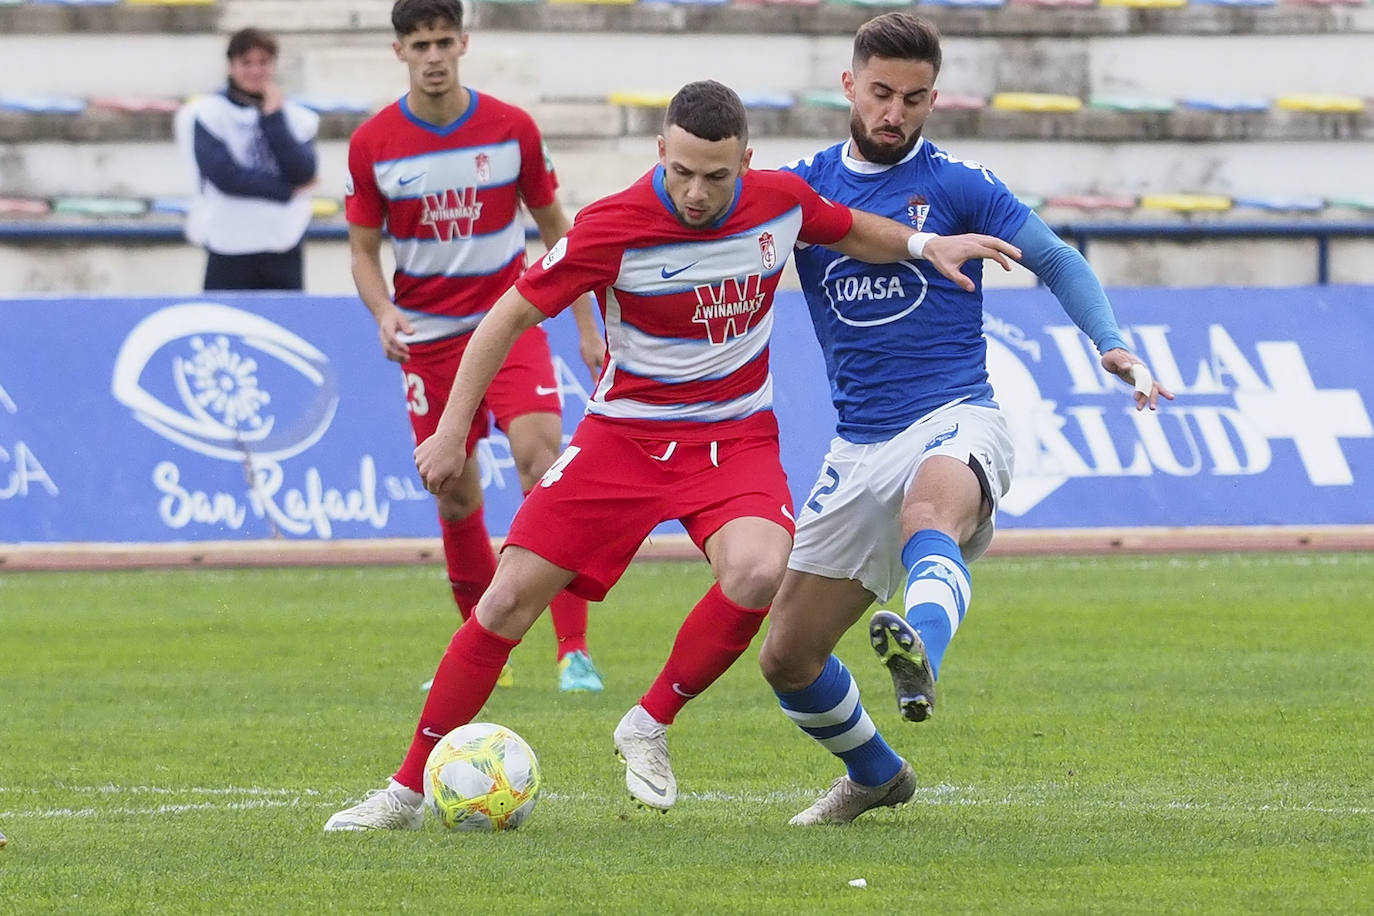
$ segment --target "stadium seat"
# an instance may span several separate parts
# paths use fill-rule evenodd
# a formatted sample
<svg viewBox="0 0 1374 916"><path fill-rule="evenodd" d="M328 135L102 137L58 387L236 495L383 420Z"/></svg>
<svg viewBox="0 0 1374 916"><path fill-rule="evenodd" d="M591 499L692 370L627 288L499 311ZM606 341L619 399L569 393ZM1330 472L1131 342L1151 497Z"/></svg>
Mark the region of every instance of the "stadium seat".
<svg viewBox="0 0 1374 916"><path fill-rule="evenodd" d="M1223 212L1231 209L1232 203L1230 198L1221 195L1177 193L1175 194L1152 194L1140 196L1139 206L1143 209L1165 210L1182 213L1215 212Z"/></svg>
<svg viewBox="0 0 1374 916"><path fill-rule="evenodd" d="M1357 210L1364 212L1374 212L1374 196L1363 197L1355 196L1351 197L1338 197L1327 200L1328 207Z"/></svg>
<svg viewBox="0 0 1374 916"><path fill-rule="evenodd" d="M1083 106L1082 100L1074 96L1046 93L1012 92L1002 92L994 95L991 100L992 107L997 110L1042 113L1078 112Z"/></svg>
<svg viewBox="0 0 1374 916"><path fill-rule="evenodd" d="M79 98L20 95L0 95L0 111L8 111L38 114L78 114L86 110L87 104L84 100Z"/></svg>
<svg viewBox="0 0 1374 916"><path fill-rule="evenodd" d="M119 4L123 0L28 0L35 5L68 5L91 6L107 6Z"/></svg>
<svg viewBox="0 0 1374 916"><path fill-rule="evenodd" d="M1275 102L1279 109L1288 111L1324 113L1361 113L1364 109L1364 101L1360 97L1329 94L1287 94L1278 96Z"/></svg>
<svg viewBox="0 0 1374 916"><path fill-rule="evenodd" d="M1180 100L1180 104L1186 109L1220 113L1262 113L1270 110L1272 104L1266 99L1237 97L1233 98L1217 97L1213 98L1201 97L1188 97Z"/></svg>
<svg viewBox="0 0 1374 916"><path fill-rule="evenodd" d="M1075 8L1092 7L1097 5L1097 0L1009 0L1009 6L1025 6L1045 8Z"/></svg>
<svg viewBox="0 0 1374 916"><path fill-rule="evenodd" d="M95 96L87 100L89 108L96 110L106 110L129 113L159 112L173 113L179 109L182 103L179 99L161 97L121 96Z"/></svg>
<svg viewBox="0 0 1374 916"><path fill-rule="evenodd" d="M1135 209L1137 202L1134 196L1084 193L1052 196L1046 202L1046 207L1098 211L1129 211Z"/></svg>
<svg viewBox="0 0 1374 916"><path fill-rule="evenodd" d="M912 5L910 0L826 0L828 4L867 7L881 7L885 8L896 7L908 7Z"/></svg>
<svg viewBox="0 0 1374 916"><path fill-rule="evenodd" d="M981 96L953 93L940 93L936 98L934 106L935 110L958 111L972 111L981 110L987 107L987 100Z"/></svg>
<svg viewBox="0 0 1374 916"><path fill-rule="evenodd" d="M1092 96L1088 102L1088 106L1092 108L1129 113L1167 113L1173 110L1175 106L1174 100L1156 97L1109 96Z"/></svg>
<svg viewBox="0 0 1374 916"><path fill-rule="evenodd" d="M1240 196L1233 198L1233 207L1255 209L1278 213L1316 213L1325 209L1325 201L1321 198L1313 196Z"/></svg>
<svg viewBox="0 0 1374 916"><path fill-rule="evenodd" d="M179 197L158 197L149 201L149 214L168 214L183 215L188 212L191 202L189 198Z"/></svg>
<svg viewBox="0 0 1374 916"><path fill-rule="evenodd" d="M127 217L142 216L148 212L148 203L141 199L114 197L84 197L77 196L53 199L52 210L54 214L61 215L93 217Z"/></svg>
<svg viewBox="0 0 1374 916"><path fill-rule="evenodd" d="M723 5L731 3L733 0L639 0L639 2L646 3L666 3L678 5Z"/></svg>
<svg viewBox="0 0 1374 916"><path fill-rule="evenodd" d="M781 110L789 109L795 104L792 94L780 92L745 92L740 94L740 98L746 109Z"/></svg>
<svg viewBox="0 0 1374 916"><path fill-rule="evenodd" d="M1006 5L1007 0L918 0L918 5L960 8L999 8Z"/></svg>
<svg viewBox="0 0 1374 916"><path fill-rule="evenodd" d="M1168 8L1181 8L1187 6L1187 0L1100 0L1100 6L1107 7L1143 8L1151 9Z"/></svg>
<svg viewBox="0 0 1374 916"><path fill-rule="evenodd" d="M293 97L293 101L308 109L320 114L371 114L372 106L365 101L335 97L307 95Z"/></svg>
<svg viewBox="0 0 1374 916"><path fill-rule="evenodd" d="M608 99L609 104L624 107L635 108L666 109L670 103L673 93L665 91L651 90L618 90L609 94Z"/></svg>
<svg viewBox="0 0 1374 916"><path fill-rule="evenodd" d="M0 216L39 216L47 214L51 211L51 207L46 200L13 198L0 198Z"/></svg>
<svg viewBox="0 0 1374 916"><path fill-rule="evenodd" d="M1203 5L1237 7L1268 7L1277 5L1277 0L1191 0L1192 5Z"/></svg>
<svg viewBox="0 0 1374 916"><path fill-rule="evenodd" d="M339 200L328 198L315 197L312 201L312 215L319 218L325 218L337 216L342 212L342 206Z"/></svg>
<svg viewBox="0 0 1374 916"><path fill-rule="evenodd" d="M841 90L828 90L811 90L804 92L800 98L802 104L816 107L849 110L850 103Z"/></svg>

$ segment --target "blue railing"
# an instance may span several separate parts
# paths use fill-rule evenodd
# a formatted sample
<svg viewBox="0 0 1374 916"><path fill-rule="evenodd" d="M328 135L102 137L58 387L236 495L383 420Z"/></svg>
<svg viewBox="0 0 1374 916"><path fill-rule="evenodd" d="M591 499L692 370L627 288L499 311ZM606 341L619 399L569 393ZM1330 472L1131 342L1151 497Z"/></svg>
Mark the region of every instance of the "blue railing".
<svg viewBox="0 0 1374 916"><path fill-rule="evenodd" d="M1333 222L1234 222L1218 221L1202 223L1060 222L1050 224L1055 232L1087 255L1090 244L1097 240L1164 240L1178 242L1219 239L1268 238L1313 239L1316 243L1315 283L1326 285L1329 281L1330 242L1339 238L1374 238L1374 218L1367 221ZM74 242L185 243L182 226L174 222L146 224L124 222L90 223L0 222L0 242ZM310 240L347 240L347 225L342 223L314 223L305 236Z"/></svg>

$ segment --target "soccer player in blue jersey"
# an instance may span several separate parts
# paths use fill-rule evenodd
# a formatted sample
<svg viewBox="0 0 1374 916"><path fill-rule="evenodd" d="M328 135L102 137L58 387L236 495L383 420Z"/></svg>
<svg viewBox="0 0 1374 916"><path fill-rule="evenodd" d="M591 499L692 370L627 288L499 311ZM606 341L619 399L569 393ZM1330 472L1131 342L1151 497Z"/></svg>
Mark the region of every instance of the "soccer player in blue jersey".
<svg viewBox="0 0 1374 916"><path fill-rule="evenodd" d="M841 637L873 603L903 592L905 614L877 611L869 625L871 643L891 674L901 714L913 722L932 714L941 659L970 603L969 563L984 553L992 537L995 508L1012 479L1013 446L987 377L979 260L962 269L970 283L958 285L915 260L879 266L816 245L797 249L796 266L823 352L838 416L837 436L797 520L795 541L759 661L787 716L845 763L846 770L816 802L793 818L791 824L847 823L867 810L909 801L917 785L912 767L889 747L860 703L856 682L832 652ZM1137 410L1172 397L1126 347L1104 291L1085 261L981 164L952 157L922 137L922 128L936 98L935 82L941 59L939 35L932 23L907 12L878 15L859 29L842 87L851 103L851 138L787 167L832 201L884 215L937 235L980 233L1009 240L1098 349L1103 367L1134 386Z"/></svg>

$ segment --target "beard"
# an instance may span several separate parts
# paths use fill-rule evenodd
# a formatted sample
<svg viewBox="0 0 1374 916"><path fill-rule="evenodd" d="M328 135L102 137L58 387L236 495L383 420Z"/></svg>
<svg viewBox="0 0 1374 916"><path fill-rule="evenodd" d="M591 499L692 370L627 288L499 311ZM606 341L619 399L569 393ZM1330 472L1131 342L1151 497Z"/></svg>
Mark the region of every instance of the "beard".
<svg viewBox="0 0 1374 916"><path fill-rule="evenodd" d="M854 145L865 160L876 164L885 165L897 164L909 154L922 135L919 129L909 137L899 146L880 145L869 136L857 112L852 111L850 124L851 138Z"/></svg>

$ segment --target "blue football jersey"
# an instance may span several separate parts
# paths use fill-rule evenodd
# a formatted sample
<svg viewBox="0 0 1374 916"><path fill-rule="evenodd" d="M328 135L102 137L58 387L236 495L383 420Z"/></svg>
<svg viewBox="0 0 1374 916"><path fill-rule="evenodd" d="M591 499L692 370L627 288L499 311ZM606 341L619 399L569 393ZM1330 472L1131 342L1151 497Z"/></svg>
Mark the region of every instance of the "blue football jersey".
<svg viewBox="0 0 1374 916"><path fill-rule="evenodd" d="M982 261L969 261L962 269L976 284L976 292L965 292L922 259L877 265L855 260L827 248L812 246L796 250L796 267L826 363L841 437L858 444L886 440L932 410L955 400L992 405L993 393L986 374L982 295ZM1011 240L1031 213L1002 182L978 163L953 157L923 138L902 162L888 168L846 159L847 140L786 166L831 200L891 218L921 231L947 235L981 233Z"/></svg>

